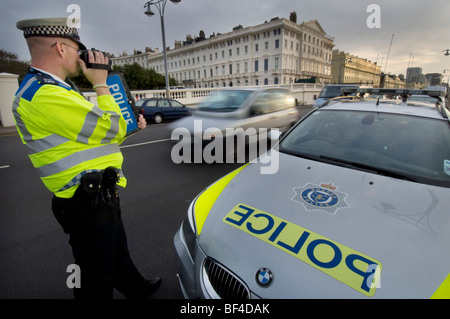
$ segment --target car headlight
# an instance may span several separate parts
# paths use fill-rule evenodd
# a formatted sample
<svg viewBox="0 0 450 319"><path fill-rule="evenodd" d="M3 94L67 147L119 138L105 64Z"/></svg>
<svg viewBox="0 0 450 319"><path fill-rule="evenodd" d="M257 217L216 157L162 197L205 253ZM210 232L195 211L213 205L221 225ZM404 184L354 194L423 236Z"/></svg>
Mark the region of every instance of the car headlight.
<svg viewBox="0 0 450 319"><path fill-rule="evenodd" d="M182 226L182 231L186 247L193 258L195 255L195 251L196 241L210 212L213 205L223 190L236 175L249 164L246 164L230 173L217 181L201 192L191 203L188 209L187 215L183 221Z"/></svg>
<svg viewBox="0 0 450 319"><path fill-rule="evenodd" d="M194 210L194 205L199 195L191 202L191 203L188 209L187 217L186 218L184 223L190 226L191 228L191 232L193 232L195 237L196 231L195 221Z"/></svg>

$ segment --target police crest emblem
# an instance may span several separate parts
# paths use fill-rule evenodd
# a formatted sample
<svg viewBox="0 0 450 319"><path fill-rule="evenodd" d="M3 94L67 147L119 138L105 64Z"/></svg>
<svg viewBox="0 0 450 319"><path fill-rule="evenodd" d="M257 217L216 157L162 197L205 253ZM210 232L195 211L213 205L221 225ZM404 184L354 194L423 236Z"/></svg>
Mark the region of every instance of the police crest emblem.
<svg viewBox="0 0 450 319"><path fill-rule="evenodd" d="M301 203L307 211L322 211L334 215L339 209L351 207L346 201L346 199L348 194L337 191L337 186L335 186L331 183L322 183L319 185L308 183L302 187L297 187L293 188L295 194L292 198L293 201Z"/></svg>

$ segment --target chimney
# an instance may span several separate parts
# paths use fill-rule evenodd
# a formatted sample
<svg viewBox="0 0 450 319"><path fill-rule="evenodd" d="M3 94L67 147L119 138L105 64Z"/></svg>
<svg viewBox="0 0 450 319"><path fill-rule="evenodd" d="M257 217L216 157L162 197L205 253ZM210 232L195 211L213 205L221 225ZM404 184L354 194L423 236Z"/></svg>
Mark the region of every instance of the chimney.
<svg viewBox="0 0 450 319"><path fill-rule="evenodd" d="M290 13L290 21L296 23L297 23L297 15L295 11L294 11Z"/></svg>

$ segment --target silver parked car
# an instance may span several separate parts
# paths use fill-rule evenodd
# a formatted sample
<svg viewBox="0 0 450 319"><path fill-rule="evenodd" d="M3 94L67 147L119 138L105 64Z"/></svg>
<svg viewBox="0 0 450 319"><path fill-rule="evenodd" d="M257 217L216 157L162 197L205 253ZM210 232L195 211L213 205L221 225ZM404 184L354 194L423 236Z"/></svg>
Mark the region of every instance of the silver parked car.
<svg viewBox="0 0 450 319"><path fill-rule="evenodd" d="M270 153L279 157L279 168L275 174L261 174L262 161L246 164L209 186L192 201L186 217L174 238L174 242L179 263L179 282L186 298L396 298L450 298L450 133L449 112L439 102L434 108L408 105L401 101L334 101L312 111L293 127ZM399 90L379 90L378 94L396 94Z"/></svg>

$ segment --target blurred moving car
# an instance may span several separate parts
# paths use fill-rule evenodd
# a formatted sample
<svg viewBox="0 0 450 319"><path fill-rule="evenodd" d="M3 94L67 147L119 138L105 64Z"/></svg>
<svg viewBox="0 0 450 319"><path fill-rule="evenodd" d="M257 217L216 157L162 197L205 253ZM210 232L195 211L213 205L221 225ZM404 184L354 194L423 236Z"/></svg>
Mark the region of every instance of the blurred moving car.
<svg viewBox="0 0 450 319"><path fill-rule="evenodd" d="M191 115L191 110L187 107L181 103L177 101L172 99L154 98L149 98L136 101L136 105L140 110L140 112L144 117L147 121L151 121L158 124L166 120L174 120L182 118Z"/></svg>
<svg viewBox="0 0 450 319"><path fill-rule="evenodd" d="M312 111L293 127L270 152L279 156L279 171L267 176L259 172L265 161L246 164L206 188L192 201L186 216L174 238L174 243L179 264L178 277L185 298L218 298L227 299L272 298L450 298L450 213L450 113L439 103L434 108L408 105L401 101L360 101L336 100ZM380 94L395 94L396 90L377 89Z"/></svg>
<svg viewBox="0 0 450 319"><path fill-rule="evenodd" d="M222 138L226 139L228 134L234 133L236 129L243 129L248 133L247 140L251 140L252 136L256 135L262 130L278 129L282 131L285 131L294 125L299 119L299 113L295 103L295 99L288 89L264 87L265 88L237 88L220 90L208 97L200 104L191 117L181 119L172 123L169 128L173 130L178 128L188 130L192 136L199 135L203 143L207 143L214 139Z"/></svg>

